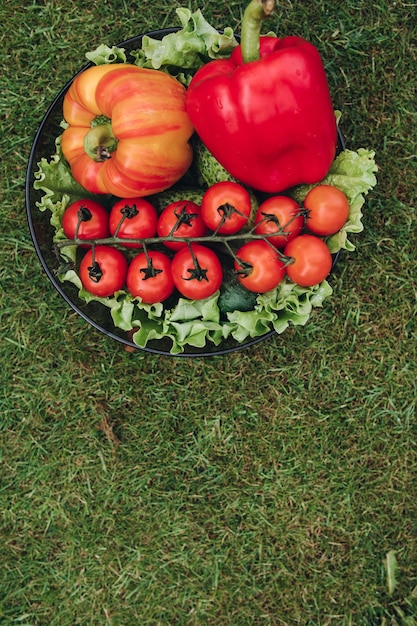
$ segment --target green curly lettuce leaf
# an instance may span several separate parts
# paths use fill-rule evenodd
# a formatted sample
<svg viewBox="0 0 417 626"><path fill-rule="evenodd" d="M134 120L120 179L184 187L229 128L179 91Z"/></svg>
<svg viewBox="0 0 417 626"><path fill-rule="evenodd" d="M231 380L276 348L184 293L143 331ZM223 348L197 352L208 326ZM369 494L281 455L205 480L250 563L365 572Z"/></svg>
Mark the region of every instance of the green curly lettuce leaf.
<svg viewBox="0 0 417 626"><path fill-rule="evenodd" d="M104 44L100 44L94 51L86 52L86 58L90 61L96 65L99 65L115 63L123 63L127 61L127 58L125 53L125 49L115 46L110 47Z"/></svg>
<svg viewBox="0 0 417 626"><path fill-rule="evenodd" d="M89 198L96 199L96 196L88 191L76 182L71 173L70 168L62 153L61 146L61 135L56 140L56 151L49 160L43 157L38 164L38 169L34 174L34 189L43 192L41 199L36 202L36 206L42 211L48 209L54 214L60 209L60 215L61 217L70 199L72 201Z"/></svg>
<svg viewBox="0 0 417 626"><path fill-rule="evenodd" d="M137 315L132 321L133 328L138 325L139 329L133 335L134 342L140 347L145 347L150 340L157 339L170 338L172 342L171 352L175 354L183 351L185 345L201 348L205 347L208 341L218 346L229 333L228 329L220 321L220 314L217 304L219 293L217 292L212 296L203 300L196 301L179 298L178 303L171 309L164 311L164 315L155 315L153 311L145 310L143 303L137 301Z"/></svg>
<svg viewBox="0 0 417 626"><path fill-rule="evenodd" d="M184 83L188 83L193 72L210 60L229 57L232 51L238 44L231 27L224 28L223 34L219 32L205 20L200 10L192 12L187 8L181 7L175 10L183 27L179 30L165 35L161 40L145 35L142 39L141 48L131 53L135 60L135 64L142 67L168 71Z"/></svg>
<svg viewBox="0 0 417 626"><path fill-rule="evenodd" d="M273 329L280 335L290 325L305 325L311 314L313 307L322 306L323 300L332 294L331 286L325 281L311 288L302 288L286 279L275 290L258 296L255 310L247 312L235 311L227 314L227 320L221 322L218 304L219 292L204 300L192 301L181 298L173 309L166 311L163 317L154 316L147 311L142 310L139 302L136 317L132 316L132 326L140 328L133 334L133 341L140 347L145 347L150 340L168 338L172 340L171 353L183 352L185 344L204 349L208 341L218 345L230 336L240 343L248 339L259 337Z"/></svg>
<svg viewBox="0 0 417 626"><path fill-rule="evenodd" d="M345 193L349 201L350 209L348 221L340 231L325 240L331 252L335 253L343 248L349 251L355 250L355 246L348 238L349 233L360 233L363 229L361 209L365 201L365 195L378 183L375 174L379 169L375 161L375 151L361 148L356 151L346 149L336 157L327 175L319 184L327 184L335 186ZM301 204L310 190L317 185L300 185L291 190L292 197Z"/></svg>
<svg viewBox="0 0 417 626"><path fill-rule="evenodd" d="M235 325L230 334L238 341L242 342L248 337L257 337L269 331L272 326L277 334L283 333L290 325L305 325L310 317L313 307L322 306L324 300L332 294L332 289L326 280L312 287L307 288L296 285L286 277L275 290L257 296L257 304L254 310L247 312L235 311L228 314L228 319Z"/></svg>

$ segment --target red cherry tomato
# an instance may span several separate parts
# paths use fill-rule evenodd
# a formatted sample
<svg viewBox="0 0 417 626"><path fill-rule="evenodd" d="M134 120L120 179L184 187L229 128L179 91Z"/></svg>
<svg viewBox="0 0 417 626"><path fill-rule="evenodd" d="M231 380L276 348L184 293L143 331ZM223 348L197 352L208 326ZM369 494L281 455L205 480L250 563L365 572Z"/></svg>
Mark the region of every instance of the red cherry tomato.
<svg viewBox="0 0 417 626"><path fill-rule="evenodd" d="M265 293L277 287L285 275L285 266L276 249L263 240L252 240L242 245L236 254L237 259L234 264L238 279L242 285L251 291L259 293Z"/></svg>
<svg viewBox="0 0 417 626"><path fill-rule="evenodd" d="M140 239L151 238L155 236L157 227L158 216L156 208L148 201L142 198L135 198L131 199L122 199L116 202L113 206L110 213L110 231L113 236L117 233L117 236L124 239ZM124 243L124 247L139 248L143 245L139 243Z"/></svg>
<svg viewBox="0 0 417 626"><path fill-rule="evenodd" d="M284 249L284 255L293 259L293 262L286 266L286 271L289 278L299 285L307 287L315 285L321 282L329 275L332 265L332 259L330 251L324 241L315 235L307 234L302 234L288 243Z"/></svg>
<svg viewBox="0 0 417 626"><path fill-rule="evenodd" d="M215 293L221 286L223 275L221 264L215 252L205 246L194 244L190 244L178 251L173 258L171 267L174 283L180 293L187 298L194 300L198 300L206 298Z"/></svg>
<svg viewBox="0 0 417 626"><path fill-rule="evenodd" d="M109 215L106 209L101 204L89 199L83 199L74 202L66 208L62 218L62 225L65 235L70 239L76 238L83 239L99 239L108 237L110 235L109 224ZM88 247L88 244L82 244L82 247Z"/></svg>
<svg viewBox="0 0 417 626"><path fill-rule="evenodd" d="M147 256L144 251L134 257L129 266L127 273L126 282L129 292L135 297L140 297L143 302L151 304L164 301L171 295L175 288L171 272L171 262L169 257L161 251L148 251Z"/></svg>
<svg viewBox="0 0 417 626"><path fill-rule="evenodd" d="M290 198L285 196L276 196L266 199L259 207L255 219L255 233L260 234L271 235L281 230L284 233L274 236L269 236L268 241L278 248L282 248L292 239L301 233L304 226L304 217L297 202Z"/></svg>
<svg viewBox="0 0 417 626"><path fill-rule="evenodd" d="M213 184L205 193L202 200L201 209L202 217L208 228L220 234L226 235L237 233L247 222L251 212L251 200L249 194L245 188L239 184L232 181L224 181Z"/></svg>
<svg viewBox="0 0 417 626"><path fill-rule="evenodd" d="M349 203L345 194L339 188L329 185L318 185L311 190L307 195L304 201L304 207L307 211L307 216L306 225L309 231L317 235L324 236L332 235L341 229L349 218Z"/></svg>
<svg viewBox="0 0 417 626"><path fill-rule="evenodd" d="M207 231L207 227L201 216L201 208L195 203L190 201L182 200L170 204L164 209L159 217L157 227L157 234L161 237L166 237L170 235L177 237L200 237L206 235ZM164 245L173 250L178 250L188 245L186 241L163 241Z"/></svg>
<svg viewBox="0 0 417 626"><path fill-rule="evenodd" d="M89 249L80 264L79 273L82 284L85 289L92 294L101 297L106 297L112 295L123 287L125 282L128 264L126 259L121 251L110 246L98 245L93 248Z"/></svg>

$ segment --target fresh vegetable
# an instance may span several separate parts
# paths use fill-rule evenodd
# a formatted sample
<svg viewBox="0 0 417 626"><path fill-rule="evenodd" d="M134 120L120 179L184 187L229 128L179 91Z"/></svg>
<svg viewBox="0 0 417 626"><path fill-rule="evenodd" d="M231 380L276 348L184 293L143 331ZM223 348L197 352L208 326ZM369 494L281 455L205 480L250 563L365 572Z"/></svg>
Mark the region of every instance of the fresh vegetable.
<svg viewBox="0 0 417 626"><path fill-rule="evenodd" d="M312 44L299 37L292 36L281 39L268 36L259 38L262 20L274 5L274 0L252 0L246 9L242 24L241 45L234 49L230 59L212 61L197 71L188 88L186 102L186 109L199 136L217 160L239 181L264 192L277 193L297 184L319 182L327 173L336 154L337 137L336 122L324 68L318 51Z"/></svg>
<svg viewBox="0 0 417 626"><path fill-rule="evenodd" d="M172 274L175 286L182 295L193 300L199 300L210 297L220 288L223 276L222 267L218 257L215 252L206 246L195 244L191 244L177 252L172 261Z"/></svg>
<svg viewBox="0 0 417 626"><path fill-rule="evenodd" d="M110 235L109 224L109 215L105 207L97 202L87 199L82 199L74 202L66 208L62 218L62 227L66 236L70 239L78 238L79 239L96 239L108 237ZM82 244L83 246L88 244Z"/></svg>
<svg viewBox="0 0 417 626"><path fill-rule="evenodd" d="M73 177L82 187L95 194L112 194L121 198L143 196L161 191L171 186L184 175L192 162L192 150L188 141L194 130L185 109L185 89L177 80L165 73L128 64L110 64L90 67L76 77L64 98L63 107L64 119L69 124L62 134L61 145L62 151L70 166Z"/></svg>
<svg viewBox="0 0 417 626"><path fill-rule="evenodd" d="M133 258L127 270L126 282L129 292L135 297L139 297L143 303L151 304L165 301L171 295L175 288L171 272L171 259L165 254L156 250L151 250L146 253L142 252Z"/></svg>
<svg viewBox="0 0 417 626"><path fill-rule="evenodd" d="M232 27L226 27L220 32L206 21L200 10L192 12L186 7L178 7L176 11L182 26L178 31L167 34L161 40L153 38L148 35L143 36L140 49L131 53L135 60L135 64L144 67L152 68L168 72L187 84L197 69L213 59L228 58L237 44ZM98 54L91 55L87 57L95 62L98 56L102 58L103 51L101 48Z"/></svg>
<svg viewBox="0 0 417 626"><path fill-rule="evenodd" d="M223 269L224 279L220 289L220 294L218 300L218 306L222 314L226 314L235 311L240 311L245 312L253 310L255 308L257 301L256 293L250 291L242 285L242 283L238 280L236 272L233 269L228 268Z"/></svg>
<svg viewBox="0 0 417 626"><path fill-rule="evenodd" d="M284 277L285 273L285 266L281 257L273 246L262 240L254 240L246 242L237 252L234 266L238 279L245 288L256 293L265 293L277 287Z"/></svg>
<svg viewBox="0 0 417 626"><path fill-rule="evenodd" d="M257 234L264 234L268 236L268 241L277 248L282 248L292 239L301 233L304 226L304 216L297 202L286 196L272 196L266 200L260 205L255 218L255 227L254 232ZM274 233L279 233L272 237Z"/></svg>
<svg viewBox="0 0 417 626"><path fill-rule="evenodd" d="M186 201L194 203L201 207L201 204L204 193L204 189L189 186L175 185L175 186L157 194L148 197L149 201L155 206L159 214L168 206L177 202L182 202Z"/></svg>
<svg viewBox="0 0 417 626"><path fill-rule="evenodd" d="M219 182L228 181L232 181L238 183L239 181L230 174L217 160L202 141L198 135L194 133L191 139L191 144L193 151L193 160L191 170L198 184L205 189Z"/></svg>
<svg viewBox="0 0 417 626"><path fill-rule="evenodd" d="M127 272L128 264L126 259L122 252L115 248L103 245L97 245L88 250L80 263L79 274L82 285L86 291L101 298L112 296L124 286Z"/></svg>
<svg viewBox="0 0 417 626"><path fill-rule="evenodd" d="M157 225L157 234L161 237L167 237L169 236L182 238L199 237L206 235L207 231L206 225L202 218L200 206L191 201L185 200L180 200L170 204L164 209L159 217ZM166 240L163 244L172 250L178 250L187 245L186 241L178 241Z"/></svg>
<svg viewBox="0 0 417 626"><path fill-rule="evenodd" d="M332 256L325 242L320 238L310 234L302 234L291 241L284 247L284 255L292 259L292 262L286 266L286 272L289 278L295 282L298 286L309 287L318 284L327 278L331 270L332 264Z"/></svg>
<svg viewBox="0 0 417 626"><path fill-rule="evenodd" d="M150 202L143 198L138 197L131 199L121 199L115 203L112 207L109 218L110 229L111 235L124 239L143 239L152 237L156 234L158 218L158 214L156 209ZM142 243L130 243L126 242L123 246L130 247L141 247Z"/></svg>
<svg viewBox="0 0 417 626"><path fill-rule="evenodd" d="M223 235L228 235L236 233L242 229L248 221L251 211L251 201L248 193L244 187L237 183L229 181L214 183L204 194L201 206L201 215L207 227L216 233Z"/></svg>
<svg viewBox="0 0 417 626"><path fill-rule="evenodd" d="M349 215L349 203L345 194L336 187L329 185L316 185L307 195L304 201L304 207L307 212L306 226L311 233L322 236L332 235L337 232L344 226L348 219Z"/></svg>

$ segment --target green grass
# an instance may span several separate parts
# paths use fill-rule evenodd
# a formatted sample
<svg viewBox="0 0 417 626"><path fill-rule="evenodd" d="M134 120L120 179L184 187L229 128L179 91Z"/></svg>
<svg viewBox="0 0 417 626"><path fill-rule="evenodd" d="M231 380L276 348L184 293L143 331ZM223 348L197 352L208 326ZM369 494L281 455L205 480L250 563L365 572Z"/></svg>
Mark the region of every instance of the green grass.
<svg viewBox="0 0 417 626"><path fill-rule="evenodd" d="M363 233L355 238L358 251L342 256L332 280L334 295L306 324L241 352L208 359L180 359L124 350L123 346L99 334L68 309L43 273L30 240L24 206L25 171L33 137L51 100L84 62L84 53L102 43L115 43L161 26L175 25L178 2L92 2L68 0L22 3L10 0L0 10L3 27L0 37L1 184L0 309L1 365L0 406L0 624L34 626L112 625L264 626L415 626L417 622L417 438L416 260L417 118L415 79L417 60L417 12L415 3L355 1L283 2L266 28L309 37L323 53L336 107L343 111L342 130L349 148L374 147L380 169L378 186L365 204ZM244 3L219 4L210 0L201 5L204 15L218 28L230 25L238 31ZM384 562L393 549L397 564L394 590Z"/></svg>

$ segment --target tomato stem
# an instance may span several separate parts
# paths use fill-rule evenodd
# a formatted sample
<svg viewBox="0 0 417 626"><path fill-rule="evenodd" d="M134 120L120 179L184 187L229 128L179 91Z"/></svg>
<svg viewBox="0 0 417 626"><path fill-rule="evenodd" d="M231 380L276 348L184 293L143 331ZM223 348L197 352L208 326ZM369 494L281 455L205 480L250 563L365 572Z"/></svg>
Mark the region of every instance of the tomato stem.
<svg viewBox="0 0 417 626"><path fill-rule="evenodd" d="M90 210L85 206L80 206L80 207L77 212L77 223L75 231L75 238L78 238L78 235L80 227L82 222L84 222L88 221L92 219L92 214Z"/></svg>
<svg viewBox="0 0 417 626"><path fill-rule="evenodd" d="M252 272L253 270L253 265L243 260L236 256L235 259L236 259L236 263L240 266L240 269L236 270L235 271L238 276L245 277L249 276Z"/></svg>
<svg viewBox="0 0 417 626"><path fill-rule="evenodd" d="M140 268L140 272L144 274L142 280L146 280L154 277L160 273L164 272L163 271L162 269L158 269L153 266L153 262L151 258L146 255L147 259L147 266L144 268Z"/></svg>
<svg viewBox="0 0 417 626"><path fill-rule="evenodd" d="M95 246L93 243L92 248L92 265L87 268L89 277L93 282L98 283L101 279L103 275L103 273L99 264L95 259Z"/></svg>
<svg viewBox="0 0 417 626"><path fill-rule="evenodd" d="M307 210L302 208L295 212L293 216L288 220L284 226L281 226L279 220L276 215L263 212L261 213L263 218L253 226L250 232L254 233L256 229L261 223L266 222L272 222L277 225L277 230L273 232L267 234L268 237L283 236L288 236L292 232L287 230L293 222L300 216L306 218L308 214Z"/></svg>
<svg viewBox="0 0 417 626"><path fill-rule="evenodd" d="M237 261L237 259L236 255L234 251L226 239L224 242L223 242L229 253L232 258L236 261Z"/></svg>
<svg viewBox="0 0 417 626"><path fill-rule="evenodd" d="M258 234L250 232L248 233L238 233L233 235L223 236L211 234L197 237L161 236L149 238L120 238L116 236L98 239L80 239L76 238L57 241L55 245L59 249L69 246L76 245L91 245L95 244L102 245L120 245L123 249L123 244L130 243L134 243L143 245L147 244L149 245L161 243L168 241L191 243L222 243L228 246L228 242L252 240L267 240L271 237L277 236L275 232L266 234Z"/></svg>
<svg viewBox="0 0 417 626"><path fill-rule="evenodd" d="M241 211L240 211L233 205L227 202L217 207L217 211L221 217L221 219L212 235L216 236L226 221L227 219L231 218L234 213L236 213L240 216L248 219L247 215Z"/></svg>
<svg viewBox="0 0 417 626"><path fill-rule="evenodd" d="M140 213L136 207L136 204L131 204L133 205L126 204L120 211L122 217L121 218L119 222L115 231L114 236L115 237L117 238L121 227L125 220L126 219L131 219Z"/></svg>
<svg viewBox="0 0 417 626"><path fill-rule="evenodd" d="M88 267L88 273L89 277L93 282L98 283L101 279L103 275L103 273L99 264L96 260L92 265Z"/></svg>
<svg viewBox="0 0 417 626"><path fill-rule="evenodd" d="M187 226L191 227L194 220L198 217L198 213L187 213L187 206L189 206L189 202L185 202L183 206L179 209L175 209L174 214L177 219L169 234L168 239L170 238L173 239L173 235L179 228L183 224ZM177 238L174 239L177 240Z"/></svg>
<svg viewBox="0 0 417 626"><path fill-rule="evenodd" d="M184 280L188 281L192 280L196 280L200 282L204 280L208 282L209 280L207 276L207 268L203 269L200 265L197 257L190 243L188 245L193 262L195 268L188 268L187 270L190 275L188 278L184 278Z"/></svg>
<svg viewBox="0 0 417 626"><path fill-rule="evenodd" d="M126 204L120 211L123 216L128 219L131 219L139 214L139 211L135 203L131 204Z"/></svg>

